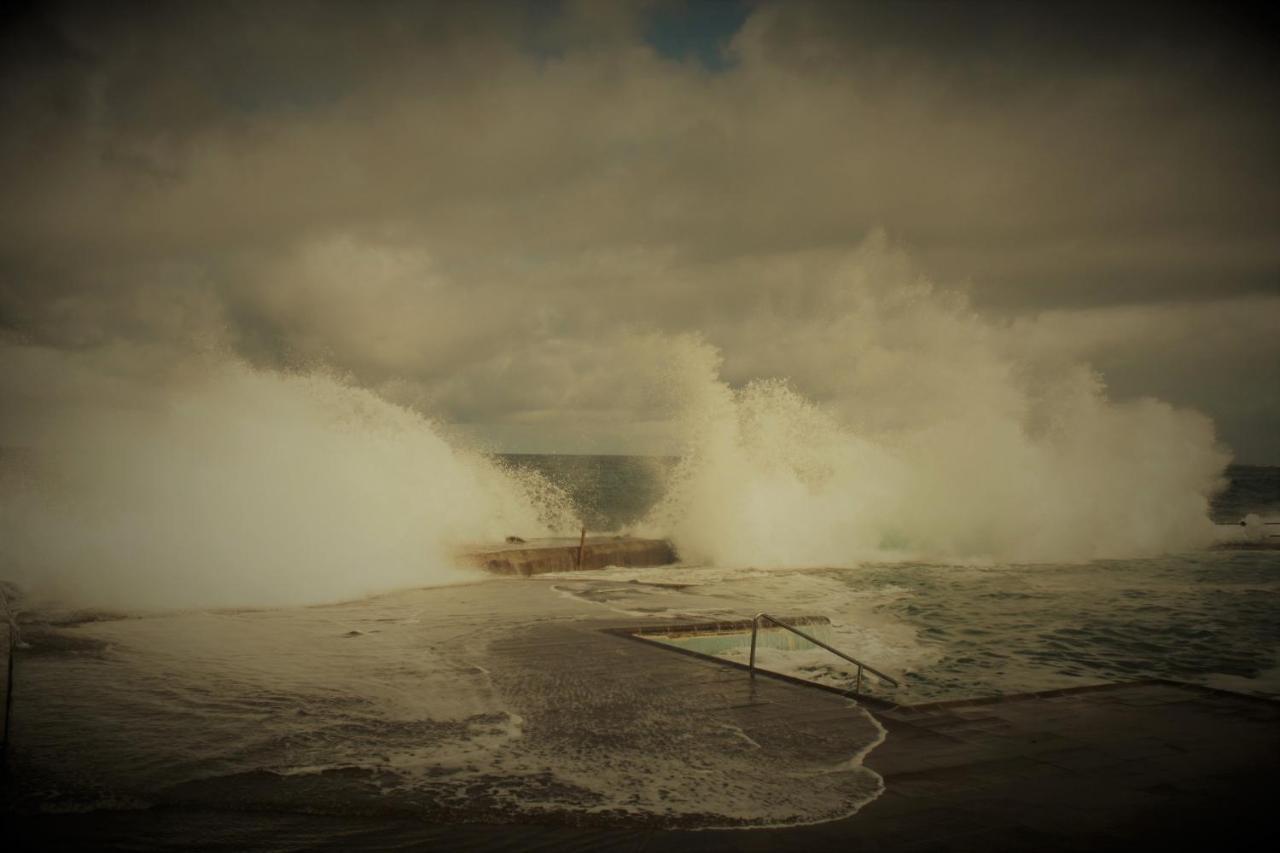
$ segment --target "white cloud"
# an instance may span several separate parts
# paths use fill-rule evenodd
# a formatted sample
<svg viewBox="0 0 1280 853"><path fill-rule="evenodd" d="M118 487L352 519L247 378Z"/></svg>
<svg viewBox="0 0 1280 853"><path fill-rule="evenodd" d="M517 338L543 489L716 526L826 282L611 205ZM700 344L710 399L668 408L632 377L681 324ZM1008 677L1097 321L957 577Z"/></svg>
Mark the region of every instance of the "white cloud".
<svg viewBox="0 0 1280 853"><path fill-rule="evenodd" d="M258 364L327 364L439 416L507 437L515 424L540 448L572 423L615 424L619 451L633 446L623 425L644 417L633 339L700 332L723 350L731 382L782 375L870 429L955 409L952 352L990 349L993 374L1019 366L1001 322L1033 322L1050 338L1078 310L1080 327L1123 321L1165 330L1127 336L1126 348L1077 328L1071 360L1095 360L1125 397L1152 391L1206 408L1251 456L1275 458L1274 391L1224 385L1167 351L1174 336L1206 334L1228 376L1276 354L1265 327L1280 324L1275 301L1280 200L1270 166L1279 134L1251 41L1218 25L1169 30L1167 47L1153 46L1122 12L1083 54L1066 11L1058 29L1013 10L942 14L969 39L944 38L942 24L907 22L892 9L787 3L758 6L731 45L736 63L720 73L664 58L642 40L644 4L600 18L589 3L560 20L519 7L289 6L159 10L107 21L90 6L52 16L0 86L9 117L0 158L8 198L0 212L0 317L11 335L55 346L100 346L117 340L231 347ZM941 294L960 284L998 322L920 321L914 313L945 315ZM1215 305L1225 323L1245 322L1236 335L1182 317ZM862 248L880 226L904 252ZM878 384L879 412L846 402ZM868 299L859 277L890 282Z"/></svg>

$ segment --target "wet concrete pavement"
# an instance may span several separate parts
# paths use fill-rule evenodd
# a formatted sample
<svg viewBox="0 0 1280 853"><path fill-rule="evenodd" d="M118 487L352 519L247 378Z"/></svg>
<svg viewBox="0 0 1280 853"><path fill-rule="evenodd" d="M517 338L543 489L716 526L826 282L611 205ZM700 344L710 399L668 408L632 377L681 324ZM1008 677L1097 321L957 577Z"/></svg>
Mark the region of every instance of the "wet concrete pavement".
<svg viewBox="0 0 1280 853"><path fill-rule="evenodd" d="M197 809L41 817L7 831L10 848L278 849L285 838L290 849L613 850L655 851L700 850L1110 850L1154 849L1190 843L1268 849L1278 840L1271 814L1275 774L1280 764L1280 703L1187 685L1149 682L978 701L873 709L888 738L868 755L864 765L883 777L885 790L853 816L808 825L768 829L687 830L662 819L613 827L585 822L431 824L404 818L201 811ZM635 720L625 704L634 693L619 686L640 684L651 696L645 707L722 721L765 746L757 758L759 770L772 773L781 748L795 750L807 761L846 757L868 735L864 715L832 693L743 671L606 632L622 623L563 621L514 635L502 653L535 683L539 704L530 717L565 744L617 737L624 748ZM786 777L791 795L802 801L813 778ZM678 773L682 755L675 753L671 767Z"/></svg>

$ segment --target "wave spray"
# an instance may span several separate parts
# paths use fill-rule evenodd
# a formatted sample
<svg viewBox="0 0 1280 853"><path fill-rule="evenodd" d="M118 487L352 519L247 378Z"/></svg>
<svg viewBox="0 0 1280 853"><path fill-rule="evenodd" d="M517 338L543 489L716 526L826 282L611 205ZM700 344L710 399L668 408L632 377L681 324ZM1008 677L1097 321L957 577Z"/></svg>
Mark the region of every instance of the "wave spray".
<svg viewBox="0 0 1280 853"><path fill-rule="evenodd" d="M576 517L564 494L531 472L510 472L483 456L452 445L424 417L324 373L286 374L255 369L235 359L184 365L161 384L131 381L102 367L102 357L85 363L36 349L8 353L49 389L74 397L70 410L52 405L34 430L42 446L33 451L30 476L8 475L0 494L5 576L58 603L131 608L303 604L348 599L398 588L464 580L475 576L454 566L453 553L468 543L497 540L514 531L534 536L575 530Z"/></svg>
<svg viewBox="0 0 1280 853"><path fill-rule="evenodd" d="M828 301L799 335L780 337L776 319L764 313L738 320L732 335L764 346L776 367L793 366L823 392L820 406L780 379L751 380L734 388L722 378L722 353L699 336L667 341L660 384L680 419L683 446L666 494L641 526L647 533L668 533L687 561L730 566L847 565L865 560L927 559L1035 562L1142 556L1204 546L1214 538L1208 509L1230 455L1217 444L1210 419L1151 398L1111 401L1097 373L1036 341L1034 328L998 324L977 315L961 297L904 276L887 251L873 243L813 292ZM731 352L752 351L739 343Z"/></svg>

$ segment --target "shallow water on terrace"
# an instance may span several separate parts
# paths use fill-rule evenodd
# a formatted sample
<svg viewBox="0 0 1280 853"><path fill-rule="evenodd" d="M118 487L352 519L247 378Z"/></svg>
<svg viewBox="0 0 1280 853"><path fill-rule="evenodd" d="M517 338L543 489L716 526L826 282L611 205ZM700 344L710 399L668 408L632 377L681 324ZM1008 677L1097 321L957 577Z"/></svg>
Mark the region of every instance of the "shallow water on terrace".
<svg viewBox="0 0 1280 853"><path fill-rule="evenodd" d="M519 820L602 825L734 826L803 823L846 816L880 791L879 777L859 766L858 756L880 738L880 729L860 708L832 699L849 721L830 739L789 740L787 731L747 732L728 715L745 697L704 709L705 696L607 672L617 643L643 651L620 637L565 633L564 626L602 615L592 602L558 594L551 583L492 579L469 586L412 591L338 606L257 611L176 613L53 625L30 613L24 629L29 647L19 657L14 725L15 788L6 807L20 813L168 807L409 816L435 821L501 822ZM606 657L584 667L559 659L597 641ZM727 687L732 694L751 689L744 680Z"/></svg>
<svg viewBox="0 0 1280 853"><path fill-rule="evenodd" d="M758 611L829 617L832 644L903 680L898 701L924 701L1157 676L1265 693L1280 693L1280 556L1272 552L1205 552L1177 557L1058 566L875 565L852 569L752 570L687 567L606 571L413 591L328 607L164 614L57 626L26 623L27 648L18 659L13 768L21 782L6 807L20 812L91 811L152 806L415 817L444 822L525 820L620 825L724 826L810 822L846 814L877 793L879 783L854 760L874 739L872 729L860 743L771 744L635 683L615 685L555 665L555 657L522 658L530 639L600 616L633 626L744 618ZM850 685L854 673L824 651L760 648L761 665L836 684ZM600 722L620 713L628 722L620 727ZM725 653L745 660L746 646Z"/></svg>

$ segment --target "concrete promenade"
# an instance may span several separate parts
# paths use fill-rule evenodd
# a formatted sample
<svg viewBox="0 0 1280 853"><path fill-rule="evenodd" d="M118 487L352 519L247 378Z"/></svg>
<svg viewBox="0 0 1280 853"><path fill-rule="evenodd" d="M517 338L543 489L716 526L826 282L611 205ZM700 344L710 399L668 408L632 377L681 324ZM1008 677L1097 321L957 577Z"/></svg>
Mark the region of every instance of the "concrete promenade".
<svg viewBox="0 0 1280 853"><path fill-rule="evenodd" d="M1204 849L1272 849L1280 840L1273 812L1275 779L1280 767L1280 703L1188 685L1146 682L912 707L868 706L889 734L864 762L883 777L886 791L852 817L805 826L765 829L691 831L658 827L635 829L525 825L385 826L346 837L359 849L376 849L389 832L402 844L420 849L680 851L1039 851L1168 850L1196 844ZM747 673L717 664L602 631L594 639L582 628L581 642L565 645L566 633L547 653L546 666L591 668L593 680L644 680L656 689L678 689L686 695L705 696L710 712L734 706L733 691L756 697L754 736L783 731L790 743L830 744L854 714L829 707L830 692L757 675L754 691ZM642 646L619 657L616 643ZM531 665L540 652L526 649ZM766 686L768 702L757 701Z"/></svg>
<svg viewBox="0 0 1280 853"><path fill-rule="evenodd" d="M278 849L284 838L290 849L609 850L645 851L776 850L966 851L1153 850L1193 844L1229 849L1272 849L1278 838L1272 813L1276 773L1280 768L1280 703L1188 685L1148 682L910 707L865 703L889 733L864 762L884 779L886 790L854 816L812 825L767 829L689 831L661 822L608 826L587 819L508 824L489 815L448 823L384 816L228 812L193 808L51 816L27 822L10 839L18 850L33 842L42 849L94 848L231 850ZM560 621L532 626L494 649L510 672L527 674L523 692L539 697L528 726L569 742L609 741L643 701L645 714L702 714L735 726L762 745L761 767L792 750L843 757L866 736L866 718L829 691L762 676L619 634L622 621Z"/></svg>

